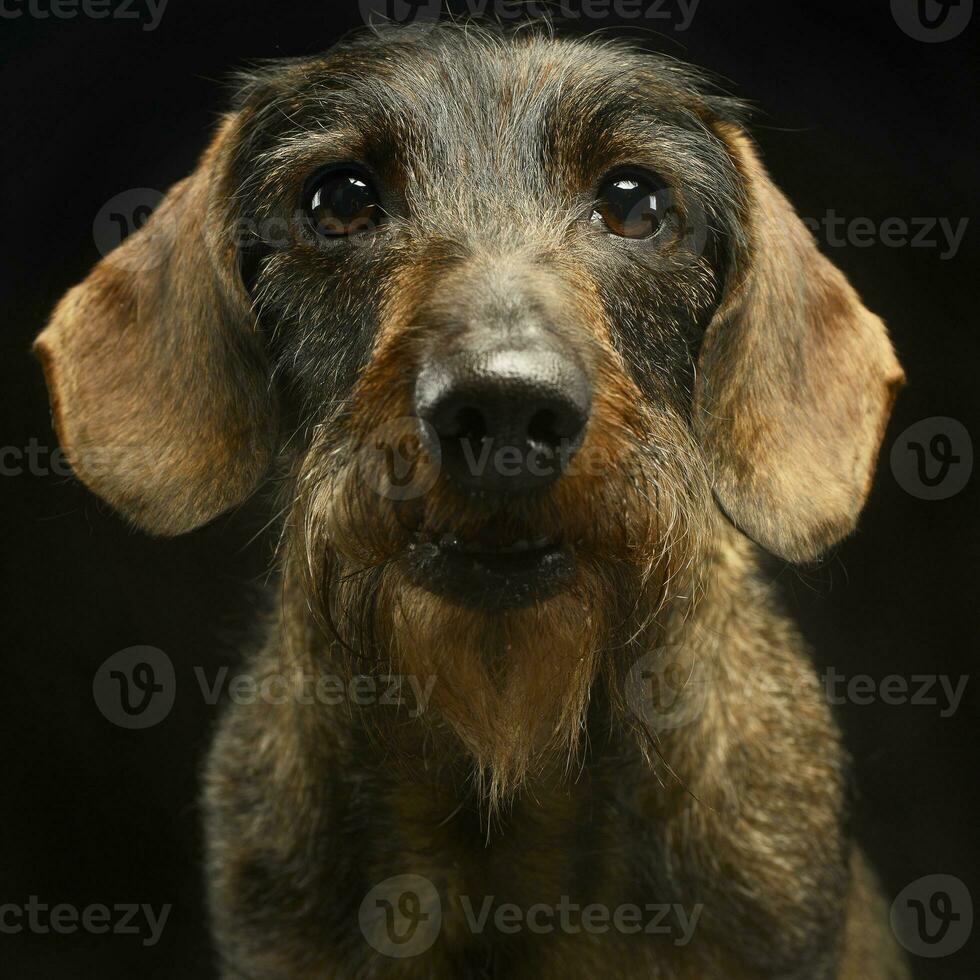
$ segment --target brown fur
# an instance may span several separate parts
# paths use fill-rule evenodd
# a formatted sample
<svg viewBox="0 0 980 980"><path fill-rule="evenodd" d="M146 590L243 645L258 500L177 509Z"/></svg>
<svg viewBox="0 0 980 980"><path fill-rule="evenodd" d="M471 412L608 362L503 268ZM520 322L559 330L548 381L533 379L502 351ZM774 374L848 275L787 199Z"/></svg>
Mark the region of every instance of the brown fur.
<svg viewBox="0 0 980 980"><path fill-rule="evenodd" d="M266 390L267 369L250 333L254 332L247 300L237 276L234 252L216 237L228 191L219 181L235 123L229 121L221 130L194 175L173 188L143 233L131 237L101 262L86 281L65 295L34 347L44 367L59 438L76 473L102 497L141 526L154 533L175 534L192 529L247 497L268 467L272 452L273 422Z"/></svg>
<svg viewBox="0 0 980 980"><path fill-rule="evenodd" d="M768 177L747 139L727 126L721 130L750 189L747 229L754 262L720 308L705 340L699 407L702 435L715 466L716 493L730 518L756 540L792 561L811 560L852 529L869 490L877 453L895 394L905 379L879 318L867 311L840 272L819 253L812 238ZM790 523L779 518L790 509L796 518Z"/></svg>
<svg viewBox="0 0 980 980"><path fill-rule="evenodd" d="M807 978L904 977L873 878L845 829L846 756L807 655L758 572L758 545L792 561L811 559L855 526L900 373L883 326L818 250L767 175L727 105L681 67L625 49L467 27L352 41L335 52L251 79L193 177L174 188L149 224L64 299L38 340L61 438L82 479L134 521L157 534L188 530L243 499L274 459L283 518L282 603L250 671L285 685L288 695L228 711L211 753L206 780L212 918L227 977L280 977ZM506 325L534 314L587 366L594 394L587 436L571 468L547 494L501 503L461 496L418 441L410 462L433 479L425 495L402 502L376 492L386 475L374 445L379 431L413 414L412 381L437 349L466 349L473 321ZM549 599L500 612L450 603L407 574L403 558L418 533L472 533L488 523L519 536L559 532L575 550L574 577ZM230 222L280 215L320 159L367 159L391 194L390 224L375 235L326 250L305 240L229 242ZM642 252L611 244L582 220L582 196L609 167L637 158L658 169L676 190L681 229L700 212L711 233L704 249L691 252L678 231ZM517 903L671 903L704 910L689 944L643 933L473 933L461 898ZM443 923L430 949L413 958L390 958L370 947L357 919L360 902L377 883L400 874L424 875L440 895ZM392 673L433 681L431 704L419 714L373 704L311 705L302 693L309 676L383 679ZM637 660L652 657L656 670L686 679L673 710L691 713L678 727L650 722L631 694ZM128 259L144 250L152 258L136 273Z"/></svg>

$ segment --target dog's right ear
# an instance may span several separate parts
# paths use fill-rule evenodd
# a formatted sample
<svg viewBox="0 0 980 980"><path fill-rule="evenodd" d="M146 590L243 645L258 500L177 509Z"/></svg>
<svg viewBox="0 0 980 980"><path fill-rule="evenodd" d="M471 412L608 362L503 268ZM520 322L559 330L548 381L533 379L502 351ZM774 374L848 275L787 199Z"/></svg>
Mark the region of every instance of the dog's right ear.
<svg viewBox="0 0 980 980"><path fill-rule="evenodd" d="M248 298L238 274L236 248L230 233L231 161L238 123L233 115L226 119L192 175L175 185L143 227L106 256L82 283L65 294L33 348L43 365L58 436L75 472L91 489L143 529L169 536L192 530L248 497L268 468L274 445L273 412L268 393L267 372Z"/></svg>

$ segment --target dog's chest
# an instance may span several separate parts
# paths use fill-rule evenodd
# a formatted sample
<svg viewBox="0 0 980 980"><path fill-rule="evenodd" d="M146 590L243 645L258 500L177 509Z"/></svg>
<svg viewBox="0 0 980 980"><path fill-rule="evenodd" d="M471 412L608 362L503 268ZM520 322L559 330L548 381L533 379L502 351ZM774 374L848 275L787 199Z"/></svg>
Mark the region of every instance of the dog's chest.
<svg viewBox="0 0 980 980"><path fill-rule="evenodd" d="M367 850L371 855L368 898L357 910L362 928L367 921L374 947L398 961L399 977L510 977L677 976L698 911L681 907L663 881L655 833L618 800L596 792L595 785L541 791L520 801L489 826L476 808L462 807L439 814L444 802L430 792L406 787L388 802L390 811Z"/></svg>

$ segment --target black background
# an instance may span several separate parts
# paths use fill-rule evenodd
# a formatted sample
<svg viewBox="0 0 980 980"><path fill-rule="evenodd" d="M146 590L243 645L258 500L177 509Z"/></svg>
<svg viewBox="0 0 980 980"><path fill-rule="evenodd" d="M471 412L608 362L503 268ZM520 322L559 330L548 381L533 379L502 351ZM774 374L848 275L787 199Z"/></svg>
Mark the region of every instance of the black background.
<svg viewBox="0 0 980 980"><path fill-rule="evenodd" d="M252 617L268 556L260 500L181 540L151 540L127 527L79 485L62 476L1 476L3 643L0 676L4 779L0 809L0 901L23 905L32 894L48 904L172 903L173 912L158 946L144 949L139 936L0 934L0 975L19 978L214 977L204 917L197 788L199 767L217 711L202 699L192 667L232 664ZM776 569L789 601L823 664L849 675L971 674L977 656L977 481L947 501L924 501L904 491L891 473L887 456L897 435L918 419L947 415L972 428L978 416L977 221L977 17L957 40L932 45L909 38L895 23L887 2L786 4L701 0L690 29L647 36L651 46L707 67L758 108L753 127L771 171L804 216L834 211L849 218L970 217L964 242L954 258L943 261L940 248L827 247L867 302L888 323L909 378L886 437L876 484L858 533L816 570ZM127 20L1 19L4 165L3 171L2 446L55 445L40 372L27 349L56 299L98 260L92 219L110 197L133 186L164 189L191 169L225 100L221 80L248 59L314 53L361 22L356 2L217 2L170 0L156 31ZM890 896L926 873L954 873L980 898L977 835L977 685L973 679L956 714L944 719L937 705L844 704L838 709L860 780L856 825ZM109 654L138 643L160 647L177 665L177 700L167 721L145 731L128 732L107 722L92 700L92 676ZM917 976L967 978L980 974L977 936L961 952L945 959L916 961ZM617 25L608 18L584 24L594 30Z"/></svg>

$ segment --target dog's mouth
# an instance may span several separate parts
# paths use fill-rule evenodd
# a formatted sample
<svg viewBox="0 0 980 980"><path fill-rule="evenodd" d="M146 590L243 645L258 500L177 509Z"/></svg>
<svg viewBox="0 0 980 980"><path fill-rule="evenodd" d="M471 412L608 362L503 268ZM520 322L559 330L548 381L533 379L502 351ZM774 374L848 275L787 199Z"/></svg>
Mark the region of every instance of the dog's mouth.
<svg viewBox="0 0 980 980"><path fill-rule="evenodd" d="M524 607L543 600L556 593L568 581L574 569L573 549L560 536L519 534L489 523L475 532L417 531L405 554L404 563L410 580L431 592L460 605L492 611Z"/></svg>

